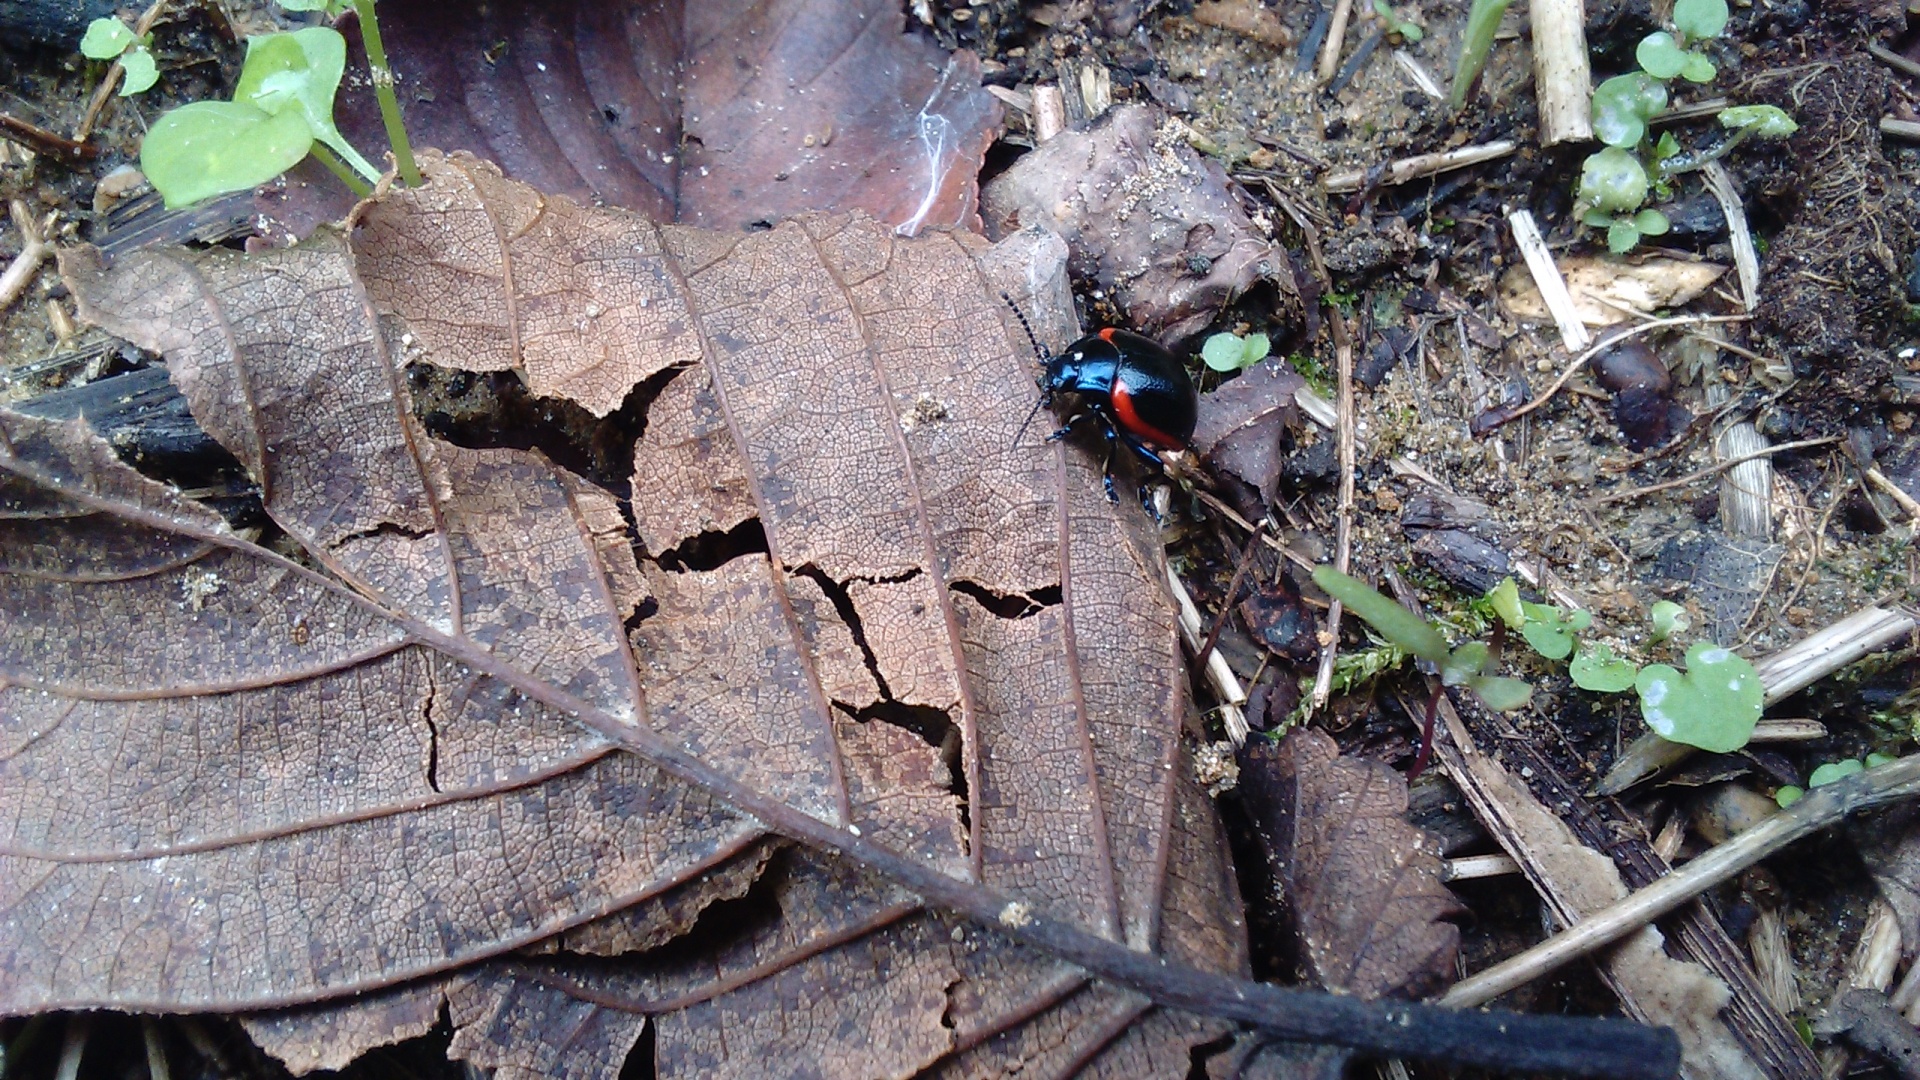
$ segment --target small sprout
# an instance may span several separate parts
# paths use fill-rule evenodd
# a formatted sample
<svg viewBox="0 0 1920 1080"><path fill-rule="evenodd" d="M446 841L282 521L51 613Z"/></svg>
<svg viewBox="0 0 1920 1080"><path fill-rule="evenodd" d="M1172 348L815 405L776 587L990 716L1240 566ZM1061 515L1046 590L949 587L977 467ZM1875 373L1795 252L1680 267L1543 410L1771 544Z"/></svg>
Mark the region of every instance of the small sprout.
<svg viewBox="0 0 1920 1080"><path fill-rule="evenodd" d="M1399 19L1394 12L1387 0L1373 0L1373 8L1376 14L1383 22L1389 33L1397 35L1407 43L1418 43L1424 36L1424 29L1416 23Z"/></svg>
<svg viewBox="0 0 1920 1080"><path fill-rule="evenodd" d="M1726 108L1718 116L1723 127L1736 132L1745 132L1754 137L1770 139L1788 137L1798 130L1798 124L1780 108L1768 105L1752 105Z"/></svg>
<svg viewBox="0 0 1920 1080"><path fill-rule="evenodd" d="M1663 235L1670 230L1670 221L1661 212L1649 208L1641 210L1630 217L1615 217L1607 220L1609 250L1617 254L1622 254L1632 249L1642 237ZM1587 222L1590 226L1601 224L1588 217Z"/></svg>
<svg viewBox="0 0 1920 1080"><path fill-rule="evenodd" d="M1683 606L1672 601L1662 600L1654 603L1650 609L1650 618L1652 626L1652 640L1657 643L1665 641L1675 633L1687 630L1690 626L1690 617Z"/></svg>
<svg viewBox="0 0 1920 1080"><path fill-rule="evenodd" d="M1518 630L1525 624L1526 618L1520 599L1517 585L1514 579L1509 576L1487 594L1493 610L1510 630Z"/></svg>
<svg viewBox="0 0 1920 1080"><path fill-rule="evenodd" d="M1577 197L1580 202L1606 214L1634 213L1645 200L1648 189L1648 177L1643 164L1631 153L1617 147L1608 147L1588 157L1584 165Z"/></svg>
<svg viewBox="0 0 1920 1080"><path fill-rule="evenodd" d="M1637 71L1604 80L1594 91L1591 106L1591 117L1596 136L1610 147L1629 150L1638 145L1646 133L1647 122L1667 107L1669 96L1666 84L1644 72Z"/></svg>
<svg viewBox="0 0 1920 1080"><path fill-rule="evenodd" d="M1554 660L1563 660L1573 654L1574 634L1585 629L1591 624L1591 614L1578 609L1569 614L1554 606L1521 602L1528 621L1521 629L1522 636L1543 657Z"/></svg>
<svg viewBox="0 0 1920 1080"><path fill-rule="evenodd" d="M1776 792L1775 801L1783 809L1790 807L1806 795L1805 789L1795 785L1783 785Z"/></svg>
<svg viewBox="0 0 1920 1080"><path fill-rule="evenodd" d="M1713 752L1728 753L1746 745L1763 710L1764 688L1752 664L1722 647L1698 641L1686 652L1686 673L1664 664L1648 665L1635 680L1647 726L1663 738Z"/></svg>
<svg viewBox="0 0 1920 1080"><path fill-rule="evenodd" d="M1204 343L1201 352L1203 361L1210 369L1224 373L1242 371L1258 363L1270 354L1271 343L1266 333L1254 333L1243 338L1231 333L1212 334Z"/></svg>
<svg viewBox="0 0 1920 1080"><path fill-rule="evenodd" d="M157 83L157 66L146 41L138 37L118 18L102 17L92 20L81 42L81 52L91 59L103 61L119 60L124 74L118 95L124 97L143 92Z"/></svg>
<svg viewBox="0 0 1920 1080"><path fill-rule="evenodd" d="M1636 48L1635 56L1642 70L1658 79L1668 80L1678 77L1685 66L1689 53L1672 34L1662 31L1657 31L1644 37Z"/></svg>
<svg viewBox="0 0 1920 1080"><path fill-rule="evenodd" d="M1866 768L1872 769L1898 760L1897 756L1879 752L1873 752L1866 755L1864 761Z"/></svg>
<svg viewBox="0 0 1920 1080"><path fill-rule="evenodd" d="M1451 652L1446 663L1441 665L1442 682L1446 685L1465 685L1472 679L1487 672L1492 653L1486 643L1473 641L1462 644Z"/></svg>
<svg viewBox="0 0 1920 1080"><path fill-rule="evenodd" d="M1449 100L1449 108L1456 111L1463 105L1469 88L1483 70L1499 25L1512 0L1473 0L1462 36L1462 48L1455 69Z"/></svg>
<svg viewBox="0 0 1920 1080"><path fill-rule="evenodd" d="M1719 36L1727 24L1730 14L1726 0L1676 0L1672 14L1674 26L1689 39L1705 39Z"/></svg>
<svg viewBox="0 0 1920 1080"><path fill-rule="evenodd" d="M1427 621L1369 586L1329 566L1320 566L1313 572L1313 580L1321 588L1370 625L1385 638L1406 652L1444 668L1453 657L1443 636Z"/></svg>
<svg viewBox="0 0 1920 1080"><path fill-rule="evenodd" d="M1717 69L1712 60L1702 54L1690 52L1685 56L1680 72L1680 76L1691 83L1702 84L1711 82L1717 74Z"/></svg>
<svg viewBox="0 0 1920 1080"><path fill-rule="evenodd" d="M1604 643L1595 643L1581 649L1569 666L1570 677L1577 687L1594 692L1609 693L1622 692L1635 684L1636 670L1630 662L1615 657L1610 647Z"/></svg>
<svg viewBox="0 0 1920 1080"><path fill-rule="evenodd" d="M1865 771L1867 765L1858 759L1846 759L1822 764L1813 770L1807 785L1809 789L1821 787L1838 781L1848 776Z"/></svg>

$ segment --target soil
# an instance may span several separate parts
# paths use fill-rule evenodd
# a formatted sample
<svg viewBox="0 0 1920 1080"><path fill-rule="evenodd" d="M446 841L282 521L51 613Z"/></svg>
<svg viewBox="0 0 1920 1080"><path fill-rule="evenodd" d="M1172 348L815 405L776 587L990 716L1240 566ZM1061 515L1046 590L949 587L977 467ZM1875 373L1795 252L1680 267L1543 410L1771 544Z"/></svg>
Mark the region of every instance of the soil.
<svg viewBox="0 0 1920 1080"><path fill-rule="evenodd" d="M1487 507L1502 550L1552 573L1595 614L1594 636L1636 661L1668 658L1644 629L1648 604L1671 598L1743 655L1762 656L1872 603L1920 603L1912 520L1860 478L1865 453L1910 494L1920 496L1920 450L1913 433L1920 354L1920 146L1880 134L1879 119L1920 117L1920 83L1867 55L1870 40L1913 56L1918 40L1898 2L1759 0L1740 8L1714 53L1722 72L1706 93L1784 108L1801 126L1788 147L1751 143L1727 159L1762 253L1760 303L1749 322L1716 324L1731 351L1690 344L1679 334L1652 339L1675 376L1671 399L1699 418L1729 401L1772 443L1831 437L1846 440L1775 455L1770 535L1733 543L1718 521L1719 479L1601 505L1596 496L1682 477L1715 462L1708 423L1695 423L1655 452L1629 450L1607 394L1582 373L1545 407L1476 439L1468 425L1492 406L1530 400L1569 362L1552 326L1520 322L1500 304L1499 279L1519 262L1504 211L1531 209L1557 255L1604 249L1603 239L1575 224L1571 194L1585 150L1540 150L1523 5L1511 11L1478 90L1459 114L1420 89L1385 41L1334 96L1300 69L1298 50L1206 24L1188 3L977 1L936 7L928 34L983 55L991 83L1016 88L1103 68L1116 100L1159 101L1185 118L1192 143L1221 162L1280 240L1325 267L1327 296L1353 319L1360 358L1395 333L1412 346L1382 382L1358 393L1354 563L1364 571L1419 565L1401 515L1418 490L1407 465ZM143 114L224 92L237 69L236 36L276 19L262 3L195 7L158 25L155 48L168 75L155 99L107 108L92 159L77 166L0 142L0 194L87 236L97 216L95 183L135 156ZM1920 714L1910 660L1864 665L1774 710L1825 721L1828 739L1727 761L1726 773L1767 794L1821 762L1868 752L1909 752ZM1775 869L1787 899L1804 994L1818 1004L1835 988L1873 893L1862 867L1842 844ZM1509 654L1559 712L1536 710L1516 723L1575 784L1589 788L1642 728L1636 710L1572 689L1559 665ZM102 375L116 360L77 354L49 307L64 302L53 275L0 317L0 402ZM0 50L1 110L58 133L74 130L99 71L58 46L22 44ZM1326 433L1306 424L1296 434L1297 461L1272 501L1290 544L1316 561L1331 551L1338 498ZM1463 952L1475 969L1539 937L1537 904L1517 878L1471 882L1459 890L1474 912ZM1430 180L1337 197L1320 190L1322 174L1500 138L1519 143L1512 156ZM1202 514L1178 510L1173 552L1207 613L1219 610L1240 544ZM1339 702L1327 723L1346 748L1406 766L1418 739L1382 693ZM1266 330L1311 382L1330 390L1331 342L1275 318L1271 298L1252 294L1218 320L1221 327ZM1598 79L1630 64L1633 43L1659 23L1644 0L1590 4L1588 32ZM1451 75L1465 4L1399 3L1395 14L1425 28L1404 56L1444 85ZM1659 241L1688 258L1730 263L1727 233L1694 174L1676 186L1669 217L1705 222ZM1491 850L1446 784L1429 774L1414 791L1455 855ZM1535 1010L1608 1011L1612 999L1584 970L1528 989L1505 1003ZM1219 647L1243 674L1265 668L1264 684L1311 679L1314 664L1267 654L1232 620ZM1442 613L1459 617L1469 597L1432 571L1417 571L1417 591ZM268 1069L230 1029L207 1023L233 1070ZM1691 801L1686 788L1635 795L1630 806L1653 820ZM1686 310L1728 316L1741 310L1731 274ZM1309 5L1279 4L1270 12L1294 43L1308 34ZM431 1072L432 1053L354 1067ZM1689 147L1719 138L1710 121L1674 129ZM1025 135L1017 123L996 163L1017 154ZM1370 17L1348 31L1347 55L1372 29ZM19 251L17 231L0 234L0 261ZM1747 906L1731 887L1715 900L1723 912ZM1286 564L1262 557L1253 573L1268 581ZM1125 318L1089 299L1090 315ZM1256 958L1288 952L1265 941ZM1252 925L1280 933L1259 910Z"/></svg>

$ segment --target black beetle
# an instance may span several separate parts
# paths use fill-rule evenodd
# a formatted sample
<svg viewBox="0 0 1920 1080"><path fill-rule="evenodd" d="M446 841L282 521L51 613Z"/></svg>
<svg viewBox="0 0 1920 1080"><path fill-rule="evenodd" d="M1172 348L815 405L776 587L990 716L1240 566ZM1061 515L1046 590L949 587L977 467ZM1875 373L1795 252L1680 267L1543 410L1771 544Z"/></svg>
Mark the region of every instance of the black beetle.
<svg viewBox="0 0 1920 1080"><path fill-rule="evenodd" d="M1058 355L1049 356L1031 332L1017 306L1015 312L1045 367L1037 382L1043 396L1034 409L1059 406L1065 396L1065 424L1049 436L1049 441L1061 439L1085 416L1095 417L1110 444L1123 443L1155 468L1163 465L1159 452L1187 450L1197 422L1197 393L1184 367L1171 351L1148 337L1111 327L1081 338ZM1117 501L1110 474L1105 479L1108 498Z"/></svg>

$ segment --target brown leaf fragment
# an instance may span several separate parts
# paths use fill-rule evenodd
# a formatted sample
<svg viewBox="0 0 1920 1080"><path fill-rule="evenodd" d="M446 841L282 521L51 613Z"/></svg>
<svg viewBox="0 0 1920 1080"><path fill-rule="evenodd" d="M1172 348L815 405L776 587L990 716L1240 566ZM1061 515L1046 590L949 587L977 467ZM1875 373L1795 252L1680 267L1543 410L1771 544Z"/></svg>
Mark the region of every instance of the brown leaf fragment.
<svg viewBox="0 0 1920 1080"><path fill-rule="evenodd" d="M982 211L988 236L998 239L1026 226L1043 225L1065 237L1075 256L1074 275L1109 293L1137 327L1168 340L1188 336L1202 329L1220 305L1263 279L1292 283L1286 255L1261 236L1231 193L1225 172L1185 143L1176 124L1166 124L1159 109L1125 104L1108 111L1089 130L1064 132L1021 159L982 189Z"/></svg>
<svg viewBox="0 0 1920 1080"><path fill-rule="evenodd" d="M780 841L766 839L721 866L660 895L572 929L522 950L522 955L542 955L562 952L593 956L613 956L656 949L687 933L711 905L741 898L758 881L772 859L784 846Z"/></svg>
<svg viewBox="0 0 1920 1080"><path fill-rule="evenodd" d="M1298 728L1278 744L1251 742L1243 755L1241 781L1263 847L1285 892L1288 911L1297 930L1304 969L1314 984L1371 998L1389 996L1422 997L1451 982L1460 929L1444 920L1463 911L1459 902L1440 881L1438 856L1426 834L1405 821L1407 801L1404 779L1383 764L1342 757L1331 738L1311 728Z"/></svg>
<svg viewBox="0 0 1920 1080"><path fill-rule="evenodd" d="M342 1069L368 1050L422 1036L437 1024L446 995L443 980L431 979L322 1005L242 1015L236 1018L252 1040L267 1053L282 1062L293 1076L303 1076L316 1071Z"/></svg>
<svg viewBox="0 0 1920 1080"><path fill-rule="evenodd" d="M447 988L447 999L454 1035L448 1049L449 1057L490 1071L498 1080L599 1080L616 1078L648 1022L644 1014L608 1008L558 992L537 981L516 978L511 969L484 967L455 979Z"/></svg>
<svg viewBox="0 0 1920 1080"><path fill-rule="evenodd" d="M1284 464L1284 447L1288 446L1289 430L1298 411L1294 395L1305 381L1282 362L1268 361L1252 368L1203 397L1193 445L1216 474L1233 482L1238 507L1255 519L1265 516L1267 501L1273 496Z"/></svg>

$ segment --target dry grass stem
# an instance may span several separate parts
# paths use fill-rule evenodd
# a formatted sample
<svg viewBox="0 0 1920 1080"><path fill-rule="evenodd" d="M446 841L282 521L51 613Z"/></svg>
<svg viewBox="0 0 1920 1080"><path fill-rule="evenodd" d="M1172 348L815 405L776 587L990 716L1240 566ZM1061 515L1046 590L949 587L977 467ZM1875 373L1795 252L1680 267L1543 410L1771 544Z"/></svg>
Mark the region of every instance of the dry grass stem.
<svg viewBox="0 0 1920 1080"><path fill-rule="evenodd" d="M1506 156L1514 152L1517 144L1511 140L1498 140L1493 142L1446 151L1413 156L1388 163L1381 172L1376 182L1380 186L1396 185ZM1331 173L1325 177L1323 185L1326 191L1335 194L1357 192L1367 185L1369 169L1349 169Z"/></svg>

